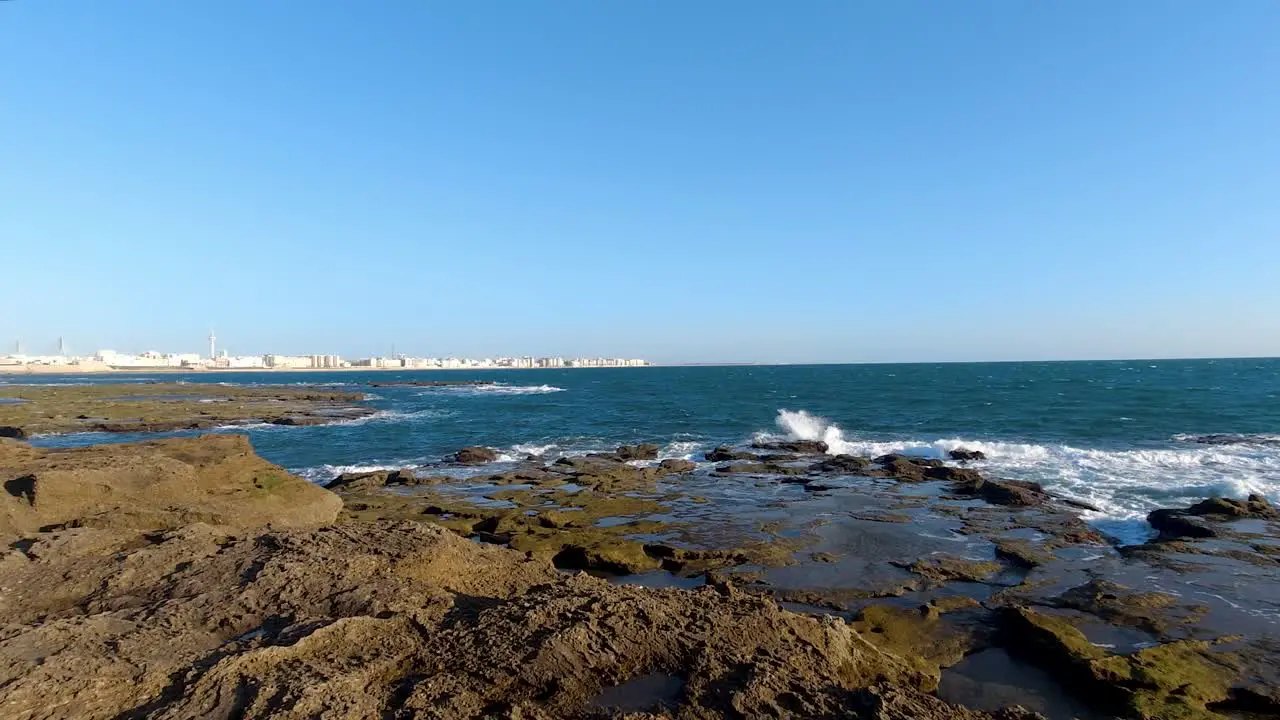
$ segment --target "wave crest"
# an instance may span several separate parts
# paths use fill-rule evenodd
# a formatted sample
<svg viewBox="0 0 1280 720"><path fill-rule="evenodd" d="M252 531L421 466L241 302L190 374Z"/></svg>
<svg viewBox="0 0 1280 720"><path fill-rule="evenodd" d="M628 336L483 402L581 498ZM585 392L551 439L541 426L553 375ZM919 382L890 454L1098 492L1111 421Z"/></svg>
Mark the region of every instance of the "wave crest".
<svg viewBox="0 0 1280 720"><path fill-rule="evenodd" d="M832 421L803 411L780 410L775 422L788 439L825 441L831 453L876 456L894 453L947 460L951 451L962 448L984 452L987 460L971 463L991 476L1040 482L1058 494L1090 503L1102 510L1089 518L1104 523L1115 534L1124 527L1123 541L1142 542L1148 529L1144 520L1146 513L1159 507L1186 505L1214 495L1240 497L1254 492L1280 501L1280 448L1262 443L1200 444L1189 447L1122 449L1112 450L1056 445L957 438L885 440L863 439L847 433ZM777 435L757 435L757 439L778 439ZM1113 521L1133 521L1126 525L1116 525Z"/></svg>

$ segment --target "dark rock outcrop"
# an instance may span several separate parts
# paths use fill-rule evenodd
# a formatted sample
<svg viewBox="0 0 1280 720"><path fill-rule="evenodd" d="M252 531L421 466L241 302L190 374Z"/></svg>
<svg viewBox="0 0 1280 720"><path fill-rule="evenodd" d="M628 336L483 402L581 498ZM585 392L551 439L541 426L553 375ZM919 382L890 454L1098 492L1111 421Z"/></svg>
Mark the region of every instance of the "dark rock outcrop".
<svg viewBox="0 0 1280 720"><path fill-rule="evenodd" d="M813 472L830 473L863 474L875 467L869 458L845 454L841 454L818 462L810 466L809 470Z"/></svg>
<svg viewBox="0 0 1280 720"><path fill-rule="evenodd" d="M330 481L326 487L331 490L354 492L360 492L372 490L390 485L411 486L428 483L435 482L437 478L419 478L412 470L402 469L389 471L385 470L366 472L344 473Z"/></svg>
<svg viewBox="0 0 1280 720"><path fill-rule="evenodd" d="M1209 498L1184 509L1158 509L1147 514L1148 523L1159 532L1159 540L1188 539L1201 539L1219 537L1229 532L1228 528L1231 521L1241 519L1280 520L1280 511L1260 495L1254 494L1243 500L1217 497Z"/></svg>
<svg viewBox="0 0 1280 720"><path fill-rule="evenodd" d="M1216 497L1210 498L1193 505L1185 510L1188 515L1204 516L1225 520L1251 518L1251 519L1280 520L1280 510L1267 501L1265 497L1257 494L1251 494L1244 500Z"/></svg>
<svg viewBox="0 0 1280 720"><path fill-rule="evenodd" d="M1167 509L1158 509L1148 514L1147 521L1159 534L1160 540L1184 539L1200 539L1216 537L1219 533L1210 523L1199 517L1188 515L1185 510Z"/></svg>
<svg viewBox="0 0 1280 720"><path fill-rule="evenodd" d="M877 457L873 461L875 464L888 466L903 463L909 463L922 468L929 467L942 467L946 464L941 460L907 455L899 453L894 453Z"/></svg>
<svg viewBox="0 0 1280 720"><path fill-rule="evenodd" d="M665 459L659 465L660 469L673 473L685 473L694 471L698 465L690 461L682 459Z"/></svg>
<svg viewBox="0 0 1280 720"><path fill-rule="evenodd" d="M615 453L617 457L625 461L640 460L650 460L657 459L660 447L654 444L646 443L632 446L625 445L618 447Z"/></svg>
<svg viewBox="0 0 1280 720"><path fill-rule="evenodd" d="M498 459L498 453L494 448L475 446L462 448L451 456L451 460L456 463L463 464L481 464L493 462Z"/></svg>
<svg viewBox="0 0 1280 720"><path fill-rule="evenodd" d="M979 450L971 450L963 448L952 450L948 453L950 459L963 462L970 461L985 460L987 457L985 453Z"/></svg>
<svg viewBox="0 0 1280 720"><path fill-rule="evenodd" d="M954 492L979 496L991 504L1014 507L1031 507L1045 504L1051 498L1039 483L1011 480L995 481L979 477L963 476L952 488ZM962 470L966 473L974 473L970 470Z"/></svg>
<svg viewBox="0 0 1280 720"><path fill-rule="evenodd" d="M15 426L0 426L0 438L5 438L23 440L27 438L28 434L23 428Z"/></svg>
<svg viewBox="0 0 1280 720"><path fill-rule="evenodd" d="M758 454L742 451L737 451L727 446L720 446L705 454L705 460L712 462L728 462L741 460L748 461L753 461L759 458Z"/></svg>
<svg viewBox="0 0 1280 720"><path fill-rule="evenodd" d="M826 442L817 440L793 440L789 441L761 442L753 442L752 447L758 449L787 452L805 455L820 455L829 452L829 446Z"/></svg>

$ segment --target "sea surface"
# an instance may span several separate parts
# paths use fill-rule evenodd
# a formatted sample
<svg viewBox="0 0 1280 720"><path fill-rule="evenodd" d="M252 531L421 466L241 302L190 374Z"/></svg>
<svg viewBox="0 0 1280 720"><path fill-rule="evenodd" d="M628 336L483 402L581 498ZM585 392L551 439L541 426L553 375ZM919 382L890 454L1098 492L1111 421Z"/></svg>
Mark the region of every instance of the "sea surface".
<svg viewBox="0 0 1280 720"><path fill-rule="evenodd" d="M740 445L765 436L826 440L834 452L873 455L899 451L938 458L959 447L984 451L989 459L974 465L993 476L1040 481L1056 491L1099 507L1088 519L1121 542L1142 542L1148 532L1142 518L1153 508L1184 505L1211 495L1238 496L1256 492L1280 503L1280 359L1075 362L692 367L553 370L216 373L6 377L0 383L115 383L144 381L245 384L320 384L365 389L377 414L360 420L319 427L254 426L226 430L248 433L261 455L312 480L322 483L345 471L430 465L463 445L498 447L511 462L530 454L552 456L608 450L622 443L659 442L663 456L701 460L703 452L721 444ZM37 444L53 446L136 440L138 435L85 434L37 438ZM370 387L366 384L415 380L492 380L498 385L470 387ZM1194 441L1204 435L1228 435L1212 445Z"/></svg>

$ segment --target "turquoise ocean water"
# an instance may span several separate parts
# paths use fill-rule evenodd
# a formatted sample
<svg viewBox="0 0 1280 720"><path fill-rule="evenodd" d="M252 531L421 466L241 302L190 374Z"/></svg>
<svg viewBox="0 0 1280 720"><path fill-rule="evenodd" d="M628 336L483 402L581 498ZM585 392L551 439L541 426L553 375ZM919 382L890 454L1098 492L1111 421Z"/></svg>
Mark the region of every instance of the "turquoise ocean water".
<svg viewBox="0 0 1280 720"><path fill-rule="evenodd" d="M977 465L995 476L1036 480L1100 508L1089 519L1122 538L1136 539L1146 511L1217 494L1235 496L1256 491L1280 502L1280 359L1019 363L697 367L574 370L349 372L335 373L212 373L1 378L0 383L89 383L151 380L243 384L335 383L368 392L375 416L338 425L305 428L243 427L263 456L318 482L350 469L428 465L461 446L480 444L499 448L513 461L527 454L576 454L609 449L621 443L649 441L663 445L663 456L701 460L701 453L719 444L744 444L761 435L825 439L836 452L876 455L898 450L937 457L958 446L985 451L989 459ZM496 380L490 387L360 387L371 380ZM68 445L136 439L140 436L80 435L36 439L42 445ZM1229 435L1210 445L1195 440L1209 434Z"/></svg>

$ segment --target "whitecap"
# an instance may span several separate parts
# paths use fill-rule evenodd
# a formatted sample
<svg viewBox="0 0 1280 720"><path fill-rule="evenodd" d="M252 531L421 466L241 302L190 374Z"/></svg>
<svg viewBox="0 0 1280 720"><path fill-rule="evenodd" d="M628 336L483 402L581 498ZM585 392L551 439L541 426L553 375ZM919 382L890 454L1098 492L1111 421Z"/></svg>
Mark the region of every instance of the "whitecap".
<svg viewBox="0 0 1280 720"><path fill-rule="evenodd" d="M348 473L362 473L398 470L406 467L405 464L390 465L376 464L362 464L340 465L324 464L319 466L289 470L294 474L316 484L325 485L340 475Z"/></svg>
<svg viewBox="0 0 1280 720"><path fill-rule="evenodd" d="M494 384L490 385L456 386L448 386L436 387L422 390L415 394L421 396L444 395L469 396L520 395L545 394L563 392L564 388L549 385L517 386L502 384Z"/></svg>
<svg viewBox="0 0 1280 720"><path fill-rule="evenodd" d="M929 440L897 440L865 439L847 432L832 421L801 411L780 410L776 420L786 439L823 440L833 453L873 456L898 453L928 458L948 459L950 451L962 448L984 452L986 459L971 465L995 477L1041 482L1054 493L1095 506L1100 511L1084 513L1097 527L1125 544L1144 542L1151 534L1144 516L1155 508L1184 506L1210 496L1242 497L1254 492L1280 502L1280 447L1260 443L1161 448L1105 449L954 437ZM780 439L777 434L759 434L756 439Z"/></svg>

